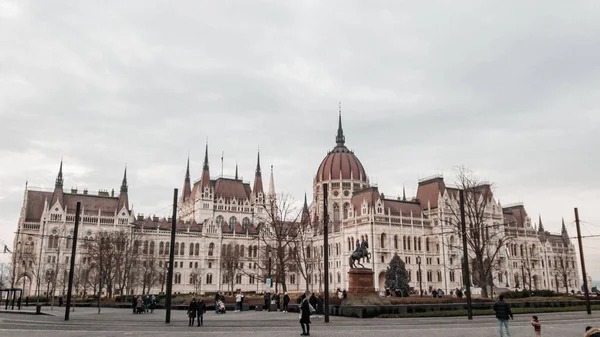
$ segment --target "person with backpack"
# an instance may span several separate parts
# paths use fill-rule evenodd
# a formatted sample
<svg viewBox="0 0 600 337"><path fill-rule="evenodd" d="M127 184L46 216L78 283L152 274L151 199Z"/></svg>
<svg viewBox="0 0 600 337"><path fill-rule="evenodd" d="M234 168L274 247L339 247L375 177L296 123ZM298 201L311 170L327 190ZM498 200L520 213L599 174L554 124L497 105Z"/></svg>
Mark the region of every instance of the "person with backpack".
<svg viewBox="0 0 600 337"><path fill-rule="evenodd" d="M309 302L306 298L306 294L303 294L301 298L300 311L300 319L299 321L302 328L302 336L310 336L310 328L311 320L310 322L311 310L311 306Z"/></svg>
<svg viewBox="0 0 600 337"><path fill-rule="evenodd" d="M201 298L199 298L197 304L197 326L203 326L203 316L206 311L206 302Z"/></svg>
<svg viewBox="0 0 600 337"><path fill-rule="evenodd" d="M511 336L508 322L510 318L514 319L510 307L508 303L504 302L504 295L501 294L499 297L499 301L495 303L493 308L496 314L496 318L498 319L500 337L504 336L503 332L503 328L506 328L507 337Z"/></svg>
<svg viewBox="0 0 600 337"><path fill-rule="evenodd" d="M193 326L194 324L195 318L197 314L197 310L198 308L195 296L190 303L188 307L188 311L187 312L189 320L188 322L188 326Z"/></svg>

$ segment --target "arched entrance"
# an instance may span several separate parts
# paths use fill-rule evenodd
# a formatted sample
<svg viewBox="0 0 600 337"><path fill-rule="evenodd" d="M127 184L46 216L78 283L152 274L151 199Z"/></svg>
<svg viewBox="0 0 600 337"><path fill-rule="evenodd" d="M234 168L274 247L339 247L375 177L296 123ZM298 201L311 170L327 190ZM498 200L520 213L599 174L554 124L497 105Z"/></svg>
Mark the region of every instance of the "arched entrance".
<svg viewBox="0 0 600 337"><path fill-rule="evenodd" d="M378 280L379 288L379 290L381 290L385 289L386 273L387 272L383 271L381 272L380 272Z"/></svg>
<svg viewBox="0 0 600 337"><path fill-rule="evenodd" d="M533 286L535 290L538 290L539 288L539 279L537 275L534 275L532 279L534 280L532 280L533 282Z"/></svg>

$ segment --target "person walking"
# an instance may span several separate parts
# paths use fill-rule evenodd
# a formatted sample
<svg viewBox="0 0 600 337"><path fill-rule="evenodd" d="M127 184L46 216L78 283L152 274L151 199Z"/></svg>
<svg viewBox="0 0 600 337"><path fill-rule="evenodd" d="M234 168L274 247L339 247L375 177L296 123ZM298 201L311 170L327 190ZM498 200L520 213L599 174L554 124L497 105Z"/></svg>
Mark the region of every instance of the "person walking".
<svg viewBox="0 0 600 337"><path fill-rule="evenodd" d="M268 292L267 291L264 295L264 307L263 311L267 310L270 311L270 293Z"/></svg>
<svg viewBox="0 0 600 337"><path fill-rule="evenodd" d="M136 313L137 300L135 296L132 296L132 304L131 302L132 306L133 312L135 315Z"/></svg>
<svg viewBox="0 0 600 337"><path fill-rule="evenodd" d="M317 298L313 292L308 300L308 301L311 306L316 309L318 306L318 302Z"/></svg>
<svg viewBox="0 0 600 337"><path fill-rule="evenodd" d="M215 294L215 300L214 298L215 306L215 313L218 313L218 303L220 299L220 294L221 293L217 292Z"/></svg>
<svg viewBox="0 0 600 337"><path fill-rule="evenodd" d="M136 311L139 315L140 314L142 313L143 305L142 297L140 296L137 297L136 306Z"/></svg>
<svg viewBox="0 0 600 337"><path fill-rule="evenodd" d="M496 317L498 320L500 337L504 337L503 329L505 326L507 335L509 337L511 336L508 322L510 317L514 319L510 307L508 303L504 302L504 295L501 294L499 297L499 301L495 303L493 308L496 314Z"/></svg>
<svg viewBox="0 0 600 337"><path fill-rule="evenodd" d="M245 298L245 294L244 296L243 292L240 291L241 298L240 305L240 312L243 311L243 303Z"/></svg>
<svg viewBox="0 0 600 337"><path fill-rule="evenodd" d="M273 296L275 296L275 301L278 313L280 310L281 312L281 306L280 308L281 300L280 295L281 294L277 293Z"/></svg>
<svg viewBox="0 0 600 337"><path fill-rule="evenodd" d="M59 307L62 307L63 303L63 298L61 295L59 298Z"/></svg>
<svg viewBox="0 0 600 337"><path fill-rule="evenodd" d="M150 302L150 309L151 313L153 313L156 307L156 299L154 295L152 295Z"/></svg>
<svg viewBox="0 0 600 337"><path fill-rule="evenodd" d="M310 336L310 326L311 322L310 319L310 315L311 315L309 302L306 298L306 294L303 294L301 298L300 311L300 319L299 321L302 328L302 336Z"/></svg>
<svg viewBox="0 0 600 337"><path fill-rule="evenodd" d="M541 337L541 325L538 319L538 316L532 316L532 320L531 323L534 328L535 336L537 337Z"/></svg>
<svg viewBox="0 0 600 337"><path fill-rule="evenodd" d="M283 312L286 313L288 312L288 307L290 300L290 298L287 292L284 293L283 302Z"/></svg>
<svg viewBox="0 0 600 337"><path fill-rule="evenodd" d="M203 324L203 316L206 311L206 302L201 298L199 298L197 304L197 326L202 326Z"/></svg>
<svg viewBox="0 0 600 337"><path fill-rule="evenodd" d="M195 318L197 314L197 310L198 308L195 296L190 303L188 307L188 311L187 312L189 319L188 326L193 326L194 324Z"/></svg>

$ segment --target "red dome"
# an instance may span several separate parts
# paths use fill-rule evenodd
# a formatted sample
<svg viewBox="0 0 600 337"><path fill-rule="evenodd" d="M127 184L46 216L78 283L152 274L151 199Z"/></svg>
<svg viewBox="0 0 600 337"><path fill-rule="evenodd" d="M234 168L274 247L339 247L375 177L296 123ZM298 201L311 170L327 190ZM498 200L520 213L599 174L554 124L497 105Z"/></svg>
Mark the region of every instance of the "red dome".
<svg viewBox="0 0 600 337"><path fill-rule="evenodd" d="M317 182L342 179L347 180L351 179L367 182L367 177L363 166L358 158L345 145L345 139L343 132L341 121L341 115L340 113L338 130L336 138L336 147L330 152L327 155L320 164L316 177Z"/></svg>

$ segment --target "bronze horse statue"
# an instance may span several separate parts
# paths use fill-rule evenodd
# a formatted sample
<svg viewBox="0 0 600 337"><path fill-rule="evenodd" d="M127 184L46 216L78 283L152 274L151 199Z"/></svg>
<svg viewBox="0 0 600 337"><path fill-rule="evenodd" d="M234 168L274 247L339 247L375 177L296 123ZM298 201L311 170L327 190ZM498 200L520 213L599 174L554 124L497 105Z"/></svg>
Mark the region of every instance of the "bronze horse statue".
<svg viewBox="0 0 600 337"><path fill-rule="evenodd" d="M366 268L359 262L363 258L370 258L371 254L368 252L367 248L369 248L368 241L364 241L360 244L359 248L358 245L356 249L349 258L349 265L351 269L357 268L356 264L360 265L361 268ZM357 242L358 244L358 239Z"/></svg>

